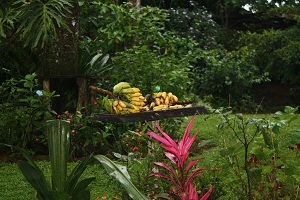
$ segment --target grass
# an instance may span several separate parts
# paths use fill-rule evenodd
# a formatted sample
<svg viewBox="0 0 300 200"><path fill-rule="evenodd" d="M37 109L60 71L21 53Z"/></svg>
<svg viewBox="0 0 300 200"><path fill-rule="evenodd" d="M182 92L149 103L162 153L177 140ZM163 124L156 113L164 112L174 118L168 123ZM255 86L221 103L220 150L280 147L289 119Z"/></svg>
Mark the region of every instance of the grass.
<svg viewBox="0 0 300 200"><path fill-rule="evenodd" d="M207 115L199 115L195 117L195 122L192 130L192 134L198 131L198 136L196 148L192 152L194 157L202 157L205 159L199 165L209 168L222 167L226 166L222 163L223 161L219 154L220 144L222 143L221 134L217 129L218 124L222 121L219 115L212 115L209 119ZM34 191L23 177L16 163L6 163L2 162L0 165L0 200L30 200L34 199ZM96 177L96 179L89 187L91 194L91 199L95 199L99 198L101 200L104 195L109 199L116 199L113 197L118 197L118 199L122 199L122 189L120 184L112 178L108 176L101 165L96 164L88 167L82 177ZM148 172L148 165L146 159L140 159L141 163L131 161L128 166L128 170L136 184L142 187L143 180L137 180L139 176L143 179ZM224 177L226 175L226 171L209 171L203 174L198 184L200 186L205 184L208 188L210 184L219 185L225 187L226 184L231 184L230 180L227 178L228 183L225 183L225 178L222 183L218 183L219 179ZM45 161L38 161L37 163L45 174L48 180L50 180L50 169L49 162ZM290 124L291 128L300 130L300 116L297 120ZM271 115L247 115L244 117L267 118L271 119ZM186 117L183 125L178 134L182 134L190 118L191 117ZM217 196L221 196L224 192L228 195L228 191L223 191L222 189L216 189L215 192ZM78 163L74 162L70 162L68 166L70 171ZM235 199L232 195L230 199ZM206 190L206 187L201 189Z"/></svg>

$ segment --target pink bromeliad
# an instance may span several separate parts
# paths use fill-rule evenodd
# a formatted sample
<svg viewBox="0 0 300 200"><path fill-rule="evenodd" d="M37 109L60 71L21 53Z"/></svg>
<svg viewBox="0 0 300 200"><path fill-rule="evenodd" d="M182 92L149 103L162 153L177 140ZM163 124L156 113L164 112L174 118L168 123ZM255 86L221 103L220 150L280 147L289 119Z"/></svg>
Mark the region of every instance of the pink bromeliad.
<svg viewBox="0 0 300 200"><path fill-rule="evenodd" d="M196 138L196 134L190 138L190 134L194 120L194 116L189 123L187 127L181 140L177 143L166 133L163 131L159 125L157 125L157 128L161 134L161 136L154 132L148 132L149 136L160 142L161 146L165 151L166 157L175 165L177 169L175 169L170 165L163 162L154 162L154 164L163 168L169 172L168 175L160 173L153 173L149 175L163 178L168 180L173 183L174 189L173 193L182 200L198 200L198 194L192 182L196 177L200 176L202 171L207 170L204 168L197 168L192 171L192 167L196 164L202 159L192 160L187 163L187 159L189 155L189 150ZM208 199L212 191L213 187L211 186L207 193L199 200L204 200Z"/></svg>

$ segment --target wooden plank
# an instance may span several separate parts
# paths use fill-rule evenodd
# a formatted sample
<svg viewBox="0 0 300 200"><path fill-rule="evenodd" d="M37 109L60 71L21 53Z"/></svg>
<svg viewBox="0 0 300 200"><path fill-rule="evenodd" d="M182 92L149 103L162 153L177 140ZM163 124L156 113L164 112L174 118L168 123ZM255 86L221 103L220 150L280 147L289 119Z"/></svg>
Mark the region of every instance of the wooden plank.
<svg viewBox="0 0 300 200"><path fill-rule="evenodd" d="M202 114L206 114L208 113L207 109L203 106L192 106L194 107L175 109L166 110L154 111L149 111L131 114L124 114L120 115L114 114L95 114L93 118L95 120L107 122L137 122L150 121L154 121L169 118L171 118L189 116L197 115Z"/></svg>

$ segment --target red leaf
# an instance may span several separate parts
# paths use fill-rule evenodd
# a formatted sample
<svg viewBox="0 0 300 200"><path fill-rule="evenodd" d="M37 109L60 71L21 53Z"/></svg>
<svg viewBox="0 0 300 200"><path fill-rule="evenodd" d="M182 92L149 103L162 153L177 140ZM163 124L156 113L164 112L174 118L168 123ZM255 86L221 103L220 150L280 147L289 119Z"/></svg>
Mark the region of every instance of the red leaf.
<svg viewBox="0 0 300 200"><path fill-rule="evenodd" d="M174 178L177 178L177 174L175 170L167 164L162 162L154 162L152 163L158 166L162 167L168 171L172 173L170 174L172 174ZM178 182L178 179L177 180Z"/></svg>
<svg viewBox="0 0 300 200"><path fill-rule="evenodd" d="M197 177L201 175L201 171L203 171L207 169L205 168L198 168L194 170L193 170L186 180L184 184L184 189L185 191L187 187L188 189L189 184L192 183L193 180Z"/></svg>
<svg viewBox="0 0 300 200"><path fill-rule="evenodd" d="M186 167L186 169L185 169L187 173L188 173L193 166L196 166L194 165L201 161L203 160L201 159L197 159L195 160L191 160Z"/></svg>
<svg viewBox="0 0 300 200"><path fill-rule="evenodd" d="M189 188L189 200L198 200L198 194L192 183L190 183Z"/></svg>
<svg viewBox="0 0 300 200"><path fill-rule="evenodd" d="M213 186L211 186L208 192L203 196L202 197L200 200L207 200L209 197L213 189Z"/></svg>

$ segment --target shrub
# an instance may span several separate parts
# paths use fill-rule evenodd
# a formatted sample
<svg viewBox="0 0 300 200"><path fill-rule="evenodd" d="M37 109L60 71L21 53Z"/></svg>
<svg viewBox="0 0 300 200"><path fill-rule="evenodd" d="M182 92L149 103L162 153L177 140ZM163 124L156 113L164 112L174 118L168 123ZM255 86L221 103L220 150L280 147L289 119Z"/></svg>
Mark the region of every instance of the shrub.
<svg viewBox="0 0 300 200"><path fill-rule="evenodd" d="M1 140L2 142L23 147L29 147L35 140L37 135L45 130L45 120L51 119L51 114L56 113L50 109L52 98L56 97L55 92L47 92L39 89L39 86L36 79L36 74L29 74L19 79L11 79L7 80L1 85L0 90L1 97L0 100L0 107L2 112L0 114L0 124Z"/></svg>

